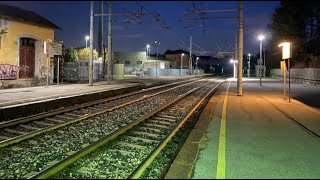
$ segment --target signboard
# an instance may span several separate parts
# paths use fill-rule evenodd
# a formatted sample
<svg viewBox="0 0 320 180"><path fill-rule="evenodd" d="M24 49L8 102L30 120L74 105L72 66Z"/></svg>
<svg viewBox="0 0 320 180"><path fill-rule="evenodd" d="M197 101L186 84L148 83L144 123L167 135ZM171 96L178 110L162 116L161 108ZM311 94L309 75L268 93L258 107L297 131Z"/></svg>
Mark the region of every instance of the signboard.
<svg viewBox="0 0 320 180"><path fill-rule="evenodd" d="M52 56L53 55L62 55L62 44L60 43L50 42L44 41L44 54L48 54Z"/></svg>
<svg viewBox="0 0 320 180"><path fill-rule="evenodd" d="M282 47L282 59L285 60L283 59L287 59L291 58L291 46L290 42L284 42L278 45L280 46L277 47Z"/></svg>
<svg viewBox="0 0 320 180"><path fill-rule="evenodd" d="M53 42L51 42L47 44L48 46L47 45L47 50L48 54L53 55L62 55L62 44Z"/></svg>

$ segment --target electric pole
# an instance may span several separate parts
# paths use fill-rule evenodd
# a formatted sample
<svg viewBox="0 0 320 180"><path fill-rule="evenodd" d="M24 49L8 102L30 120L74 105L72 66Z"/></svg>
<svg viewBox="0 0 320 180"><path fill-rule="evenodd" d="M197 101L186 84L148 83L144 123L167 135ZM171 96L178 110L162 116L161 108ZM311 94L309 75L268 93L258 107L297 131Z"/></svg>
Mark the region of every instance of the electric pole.
<svg viewBox="0 0 320 180"><path fill-rule="evenodd" d="M243 58L243 1L239 1L239 27L238 34L239 32L238 39L238 75L237 84L238 96L242 96L242 76Z"/></svg>
<svg viewBox="0 0 320 180"><path fill-rule="evenodd" d="M91 1L90 10L90 49L89 60L90 58L89 67L89 85L92 86L93 84L93 11L94 1Z"/></svg>
<svg viewBox="0 0 320 180"><path fill-rule="evenodd" d="M191 68L192 64L192 36L190 36L190 52L189 61L189 65L190 77L192 73L191 70L192 72L192 66Z"/></svg>
<svg viewBox="0 0 320 180"><path fill-rule="evenodd" d="M111 31L111 12L112 14L111 9L112 11L111 6L111 1L108 1L109 10L108 15L109 13L108 24L108 64L107 71L108 75L107 80L108 78L108 83L111 83L111 72L112 56L112 49L111 45L112 47Z"/></svg>
<svg viewBox="0 0 320 180"><path fill-rule="evenodd" d="M100 16L99 19L99 28L98 39L98 43L99 55L97 56L102 57L103 55L103 16ZM103 14L103 1L100 1L99 3L100 9L99 13L102 14Z"/></svg>

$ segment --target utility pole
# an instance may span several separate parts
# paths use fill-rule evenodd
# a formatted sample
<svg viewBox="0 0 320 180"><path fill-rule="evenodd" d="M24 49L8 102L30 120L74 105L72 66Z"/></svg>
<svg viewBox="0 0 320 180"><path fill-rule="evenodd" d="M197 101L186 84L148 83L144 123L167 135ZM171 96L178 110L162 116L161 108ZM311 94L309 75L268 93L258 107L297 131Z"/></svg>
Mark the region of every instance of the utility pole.
<svg viewBox="0 0 320 180"><path fill-rule="evenodd" d="M89 67L89 85L92 86L93 84L93 11L94 1L91 1L90 12L90 52L89 56L90 60Z"/></svg>
<svg viewBox="0 0 320 180"><path fill-rule="evenodd" d="M233 70L234 68L234 78L238 77L237 75L238 71L237 73L237 67L238 67L236 62L240 62L238 60L238 35L236 34L235 44L234 61L233 66L234 64Z"/></svg>
<svg viewBox="0 0 320 180"><path fill-rule="evenodd" d="M103 55L103 16L100 16L99 19L99 28L98 39L98 43L99 55L97 56L102 57ZM102 14L103 14L103 1L100 1L99 3L100 9L99 13Z"/></svg>
<svg viewBox="0 0 320 180"><path fill-rule="evenodd" d="M105 66L106 56L105 45L103 42L103 54L102 58L103 56L102 67L102 74L103 76L102 77L104 81L105 79L105 70L106 70Z"/></svg>
<svg viewBox="0 0 320 180"><path fill-rule="evenodd" d="M237 88L238 96L242 96L242 78L243 56L243 1L239 1L239 28L238 33L239 31L238 39L239 37L238 44L238 63L238 71Z"/></svg>
<svg viewBox="0 0 320 180"><path fill-rule="evenodd" d="M192 36L190 36L190 52L189 61L189 65L190 77L192 73L191 70L192 72L192 66L191 68L192 64Z"/></svg>
<svg viewBox="0 0 320 180"><path fill-rule="evenodd" d="M112 49L111 45L112 47L111 31L111 12L112 14L111 9L112 11L111 6L111 1L108 1L109 10L108 15L109 13L108 24L108 65L107 70L108 76L107 80L108 78L108 83L111 83L111 72L112 56Z"/></svg>
<svg viewBox="0 0 320 180"><path fill-rule="evenodd" d="M266 49L265 47L264 54L264 72L263 77L266 77L266 66L265 61L266 61L265 57L266 53Z"/></svg>

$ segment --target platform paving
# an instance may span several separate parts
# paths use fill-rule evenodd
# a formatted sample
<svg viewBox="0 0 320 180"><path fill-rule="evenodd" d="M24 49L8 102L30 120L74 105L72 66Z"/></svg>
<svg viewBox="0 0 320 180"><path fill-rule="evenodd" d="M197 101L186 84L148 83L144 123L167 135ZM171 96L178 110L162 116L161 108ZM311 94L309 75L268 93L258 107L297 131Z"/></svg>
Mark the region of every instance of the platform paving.
<svg viewBox="0 0 320 180"><path fill-rule="evenodd" d="M197 146L188 146L188 140L179 154L170 168L165 178L167 179L186 178L191 179L205 179L226 178L230 179L255 178L261 179L270 178L320 178L320 112L318 108L312 107L300 102L292 98L290 104L283 96L283 89L279 88L281 84L280 80L272 79L264 79L263 86L259 86L259 80L252 78L243 81L243 96L237 96L237 84L235 79L230 79L230 86L228 90L229 81L224 84L219 95L212 98L215 103L212 115L198 121L208 121L207 126L200 140L199 139L199 130L204 129L196 125L188 139L198 139L194 142ZM189 148L190 152L195 152L196 155L191 161L186 152ZM187 159L189 162L182 161ZM227 104L224 103L227 98ZM187 169L185 165L189 165Z"/></svg>
<svg viewBox="0 0 320 180"><path fill-rule="evenodd" d="M92 87L88 84L69 84L59 85L42 86L32 87L20 88L6 89L0 90L0 107L2 107L19 104L37 101L49 101L52 99L68 97L73 96L78 96L83 94L92 93L117 89L128 87L137 86L139 83L114 83L108 84L104 81L105 82L100 82L94 83Z"/></svg>

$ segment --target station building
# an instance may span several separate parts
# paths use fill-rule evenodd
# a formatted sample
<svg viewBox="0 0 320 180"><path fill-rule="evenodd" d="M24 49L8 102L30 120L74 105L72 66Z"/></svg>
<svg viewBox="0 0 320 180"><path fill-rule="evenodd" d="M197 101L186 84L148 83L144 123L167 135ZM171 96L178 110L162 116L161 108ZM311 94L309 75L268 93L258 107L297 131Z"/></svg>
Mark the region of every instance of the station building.
<svg viewBox="0 0 320 180"><path fill-rule="evenodd" d="M44 85L46 82L46 61L47 59L44 53L44 41L49 40L55 40L54 31L61 28L38 14L31 11L28 11L17 7L0 4L0 89L4 88L33 86L38 85ZM50 65L49 77L52 82L53 76L53 58L48 58L51 60Z"/></svg>

